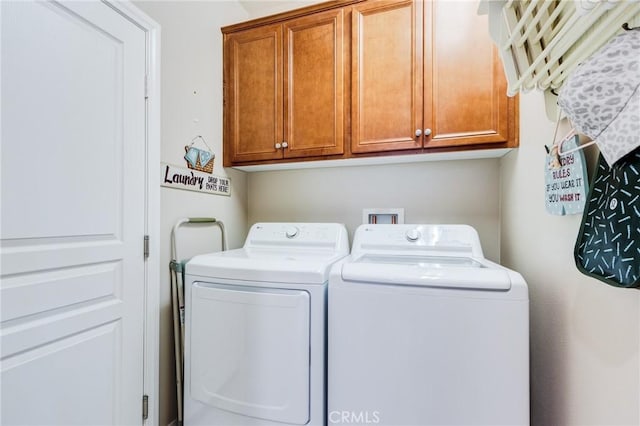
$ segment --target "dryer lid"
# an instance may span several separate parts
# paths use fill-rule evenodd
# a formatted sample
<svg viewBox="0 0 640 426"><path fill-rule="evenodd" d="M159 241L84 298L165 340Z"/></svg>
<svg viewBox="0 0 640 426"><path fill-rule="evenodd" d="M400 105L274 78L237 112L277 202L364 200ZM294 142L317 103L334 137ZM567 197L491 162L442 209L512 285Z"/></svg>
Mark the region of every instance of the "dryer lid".
<svg viewBox="0 0 640 426"><path fill-rule="evenodd" d="M243 248L224 252L220 252L197 256L190 260L186 266L186 274L212 278L264 282L274 282L308 284L324 284L328 279L330 266L347 254L330 250L290 250Z"/></svg>
<svg viewBox="0 0 640 426"><path fill-rule="evenodd" d="M256 223L251 227L243 248L224 252L218 252L195 257L186 264L186 273L203 277L235 280L308 284L324 284L328 279L330 266L343 257L349 254L348 235L344 225L332 223Z"/></svg>
<svg viewBox="0 0 640 426"><path fill-rule="evenodd" d="M511 289L511 281L508 271L497 267L492 267L482 259L476 259L471 257L391 255L365 254L349 262L345 262L342 266L341 274L343 281L378 284L386 284L404 286L420 286L431 287L505 291Z"/></svg>

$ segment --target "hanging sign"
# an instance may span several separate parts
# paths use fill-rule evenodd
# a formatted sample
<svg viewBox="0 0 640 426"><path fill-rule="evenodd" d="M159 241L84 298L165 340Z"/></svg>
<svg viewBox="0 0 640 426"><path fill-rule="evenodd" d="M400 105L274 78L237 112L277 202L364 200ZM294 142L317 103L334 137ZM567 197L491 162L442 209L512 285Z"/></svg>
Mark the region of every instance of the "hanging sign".
<svg viewBox="0 0 640 426"><path fill-rule="evenodd" d="M185 146L185 152L184 159L186 160L188 168L211 174L213 173L215 155L202 136L198 135L192 139L190 144ZM196 147L196 142L199 142L200 148Z"/></svg>
<svg viewBox="0 0 640 426"><path fill-rule="evenodd" d="M166 163L161 163L161 186L212 194L230 196L230 181L228 177L223 177L210 174L206 172L202 172L192 169L174 166Z"/></svg>
<svg viewBox="0 0 640 426"><path fill-rule="evenodd" d="M554 144L546 157L545 172L545 203L547 212L556 215L579 214L583 212L588 191L588 181L583 150L572 151L563 156L558 155L558 145ZM568 151L578 146L579 137L577 135L563 143L563 151Z"/></svg>

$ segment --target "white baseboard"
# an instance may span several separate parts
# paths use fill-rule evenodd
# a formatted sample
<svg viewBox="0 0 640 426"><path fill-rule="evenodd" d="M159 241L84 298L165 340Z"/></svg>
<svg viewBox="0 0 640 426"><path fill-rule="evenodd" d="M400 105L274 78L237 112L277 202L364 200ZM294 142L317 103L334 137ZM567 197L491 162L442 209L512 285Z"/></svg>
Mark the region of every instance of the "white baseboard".
<svg viewBox="0 0 640 426"><path fill-rule="evenodd" d="M167 426L177 426L178 422L177 418L175 419L168 424Z"/></svg>

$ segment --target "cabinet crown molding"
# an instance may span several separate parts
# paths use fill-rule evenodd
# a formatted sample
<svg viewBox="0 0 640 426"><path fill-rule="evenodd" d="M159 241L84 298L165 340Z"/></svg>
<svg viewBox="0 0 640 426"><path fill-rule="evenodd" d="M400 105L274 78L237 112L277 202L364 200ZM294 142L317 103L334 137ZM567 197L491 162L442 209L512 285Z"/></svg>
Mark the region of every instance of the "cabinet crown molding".
<svg viewBox="0 0 640 426"><path fill-rule="evenodd" d="M365 1L367 0L333 0L324 2L276 14L254 19L247 21L222 27L221 30L223 34L226 34L241 31L264 25L278 23L294 18L300 17L324 11L347 6Z"/></svg>

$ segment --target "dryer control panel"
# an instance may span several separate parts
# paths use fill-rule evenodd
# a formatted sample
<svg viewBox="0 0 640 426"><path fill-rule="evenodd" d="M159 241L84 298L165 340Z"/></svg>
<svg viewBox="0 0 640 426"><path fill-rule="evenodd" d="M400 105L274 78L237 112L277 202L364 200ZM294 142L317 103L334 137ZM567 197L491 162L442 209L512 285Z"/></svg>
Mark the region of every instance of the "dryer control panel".
<svg viewBox="0 0 640 426"><path fill-rule="evenodd" d="M341 224L331 223L256 223L251 228L245 242L244 248L258 248L275 247L279 248L288 247L327 249L348 252L348 235L345 226Z"/></svg>

